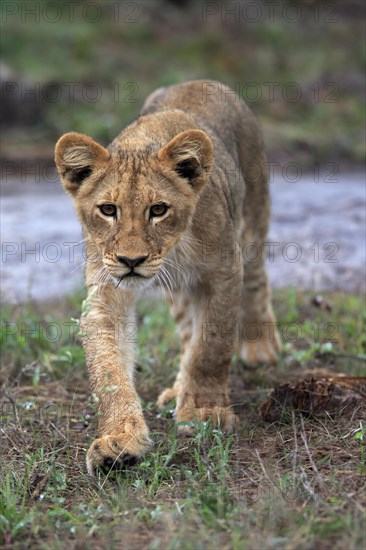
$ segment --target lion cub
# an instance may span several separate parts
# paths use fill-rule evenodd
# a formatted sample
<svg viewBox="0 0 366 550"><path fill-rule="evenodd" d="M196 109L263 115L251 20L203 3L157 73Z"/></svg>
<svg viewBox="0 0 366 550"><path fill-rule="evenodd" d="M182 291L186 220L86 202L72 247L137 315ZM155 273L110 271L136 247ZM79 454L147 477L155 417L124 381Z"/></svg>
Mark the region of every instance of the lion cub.
<svg viewBox="0 0 366 550"><path fill-rule="evenodd" d="M98 468L123 467L134 462L145 453L151 443L140 402L134 386L134 346L129 336L134 318L134 303L141 290L161 286L169 299L172 313L179 326L182 353L179 373L173 387L164 391L158 399L159 406L176 397L175 418L184 432L197 420L207 420L227 431L235 429L236 417L230 405L228 386L228 374L231 357L236 350L246 363L274 362L280 345L270 301L270 295L264 263L263 244L266 237L270 211L267 174L262 139L255 119L244 101L222 84L211 81L194 81L156 90L146 101L138 119L130 125L106 148L81 133L67 133L56 144L55 160L64 188L72 195L83 229L87 253L86 284L89 292L85 311L81 319L82 334L91 385L98 407L99 438L94 441L87 453L87 467L90 475Z"/></svg>

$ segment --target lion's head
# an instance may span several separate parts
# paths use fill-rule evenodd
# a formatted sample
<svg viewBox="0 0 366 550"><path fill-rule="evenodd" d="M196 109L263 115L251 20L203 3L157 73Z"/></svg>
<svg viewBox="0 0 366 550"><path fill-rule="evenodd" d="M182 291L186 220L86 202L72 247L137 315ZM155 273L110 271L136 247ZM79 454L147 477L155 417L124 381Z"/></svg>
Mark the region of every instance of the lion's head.
<svg viewBox="0 0 366 550"><path fill-rule="evenodd" d="M168 253L176 244L187 229L193 216L200 192L207 180L213 157L212 143L206 134L200 130L186 130L159 146L140 146L116 140L106 149L85 135L74 133L64 134L56 145L55 160L64 188L72 195L90 250L97 253L99 260L112 278L122 287L128 288L146 285L159 271Z"/></svg>

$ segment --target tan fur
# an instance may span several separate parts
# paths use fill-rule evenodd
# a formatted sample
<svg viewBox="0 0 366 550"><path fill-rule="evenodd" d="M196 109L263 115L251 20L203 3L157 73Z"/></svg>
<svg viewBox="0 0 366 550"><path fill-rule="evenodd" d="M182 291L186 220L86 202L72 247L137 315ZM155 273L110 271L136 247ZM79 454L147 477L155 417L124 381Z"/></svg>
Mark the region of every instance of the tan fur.
<svg viewBox="0 0 366 550"><path fill-rule="evenodd" d="M88 137L74 133L64 135L56 145L55 160L64 186L72 196L84 231L87 254L86 282L89 294L82 322L83 341L92 389L98 406L99 438L91 446L87 454L88 471L92 474L97 466L125 465L144 454L150 445L149 434L133 381L134 359L134 344L128 336L134 323L134 302L140 292L156 286L163 287L180 330L182 352L180 370L175 385L161 394L157 403L161 406L176 396L176 421L185 422L181 430L189 430L185 423L210 419L225 430L232 431L237 423L230 404L227 380L231 355L237 350L248 363L274 362L281 343L274 324L263 254L251 259L242 256L243 246L253 242L260 250L266 237L269 217L268 183L262 141L256 121L244 102L223 85L215 82L194 81L158 90L147 99L140 117L128 127L105 149ZM102 205L114 205L117 209L115 217L106 216L98 209ZM152 217L152 205L169 209L160 217ZM139 276L129 277L131 261L138 262L134 269ZM249 331L254 328L258 331L254 338Z"/></svg>

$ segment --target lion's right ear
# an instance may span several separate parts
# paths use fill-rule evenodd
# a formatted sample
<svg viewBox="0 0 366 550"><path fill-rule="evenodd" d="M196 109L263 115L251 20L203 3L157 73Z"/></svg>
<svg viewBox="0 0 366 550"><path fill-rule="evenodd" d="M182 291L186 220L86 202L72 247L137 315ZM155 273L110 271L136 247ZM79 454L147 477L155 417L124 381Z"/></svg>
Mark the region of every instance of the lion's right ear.
<svg viewBox="0 0 366 550"><path fill-rule="evenodd" d="M67 133L60 138L55 147L55 162L64 187L70 194L75 195L85 180L101 169L105 168L106 164L109 159L109 154L107 150L89 137L78 133Z"/></svg>

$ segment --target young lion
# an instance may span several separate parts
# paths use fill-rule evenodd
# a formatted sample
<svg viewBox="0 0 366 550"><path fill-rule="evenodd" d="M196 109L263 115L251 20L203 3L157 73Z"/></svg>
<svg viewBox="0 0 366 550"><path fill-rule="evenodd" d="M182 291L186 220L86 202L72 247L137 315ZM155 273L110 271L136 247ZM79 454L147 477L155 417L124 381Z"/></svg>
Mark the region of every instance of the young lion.
<svg viewBox="0 0 366 550"><path fill-rule="evenodd" d="M245 363L274 362L281 343L276 330L262 253L269 220L268 180L262 141L256 120L243 100L222 84L211 81L194 81L156 90L147 100L138 119L128 126L106 149L83 134L67 133L56 144L55 161L65 189L72 195L83 229L87 251L86 284L89 291L86 310L81 319L84 346L91 385L98 405L98 425L100 437L94 441L87 453L87 469L92 475L96 468L124 467L134 462L145 453L151 443L148 430L134 385L134 344L128 336L134 317L134 300L141 290L161 285L169 297L172 313L179 326L182 353L179 373L173 387L164 391L157 400L160 407L175 396L176 400L175 417L180 430L187 431L196 420L207 420L227 431L235 429L236 417L229 402L228 377L230 359L236 348Z"/></svg>

